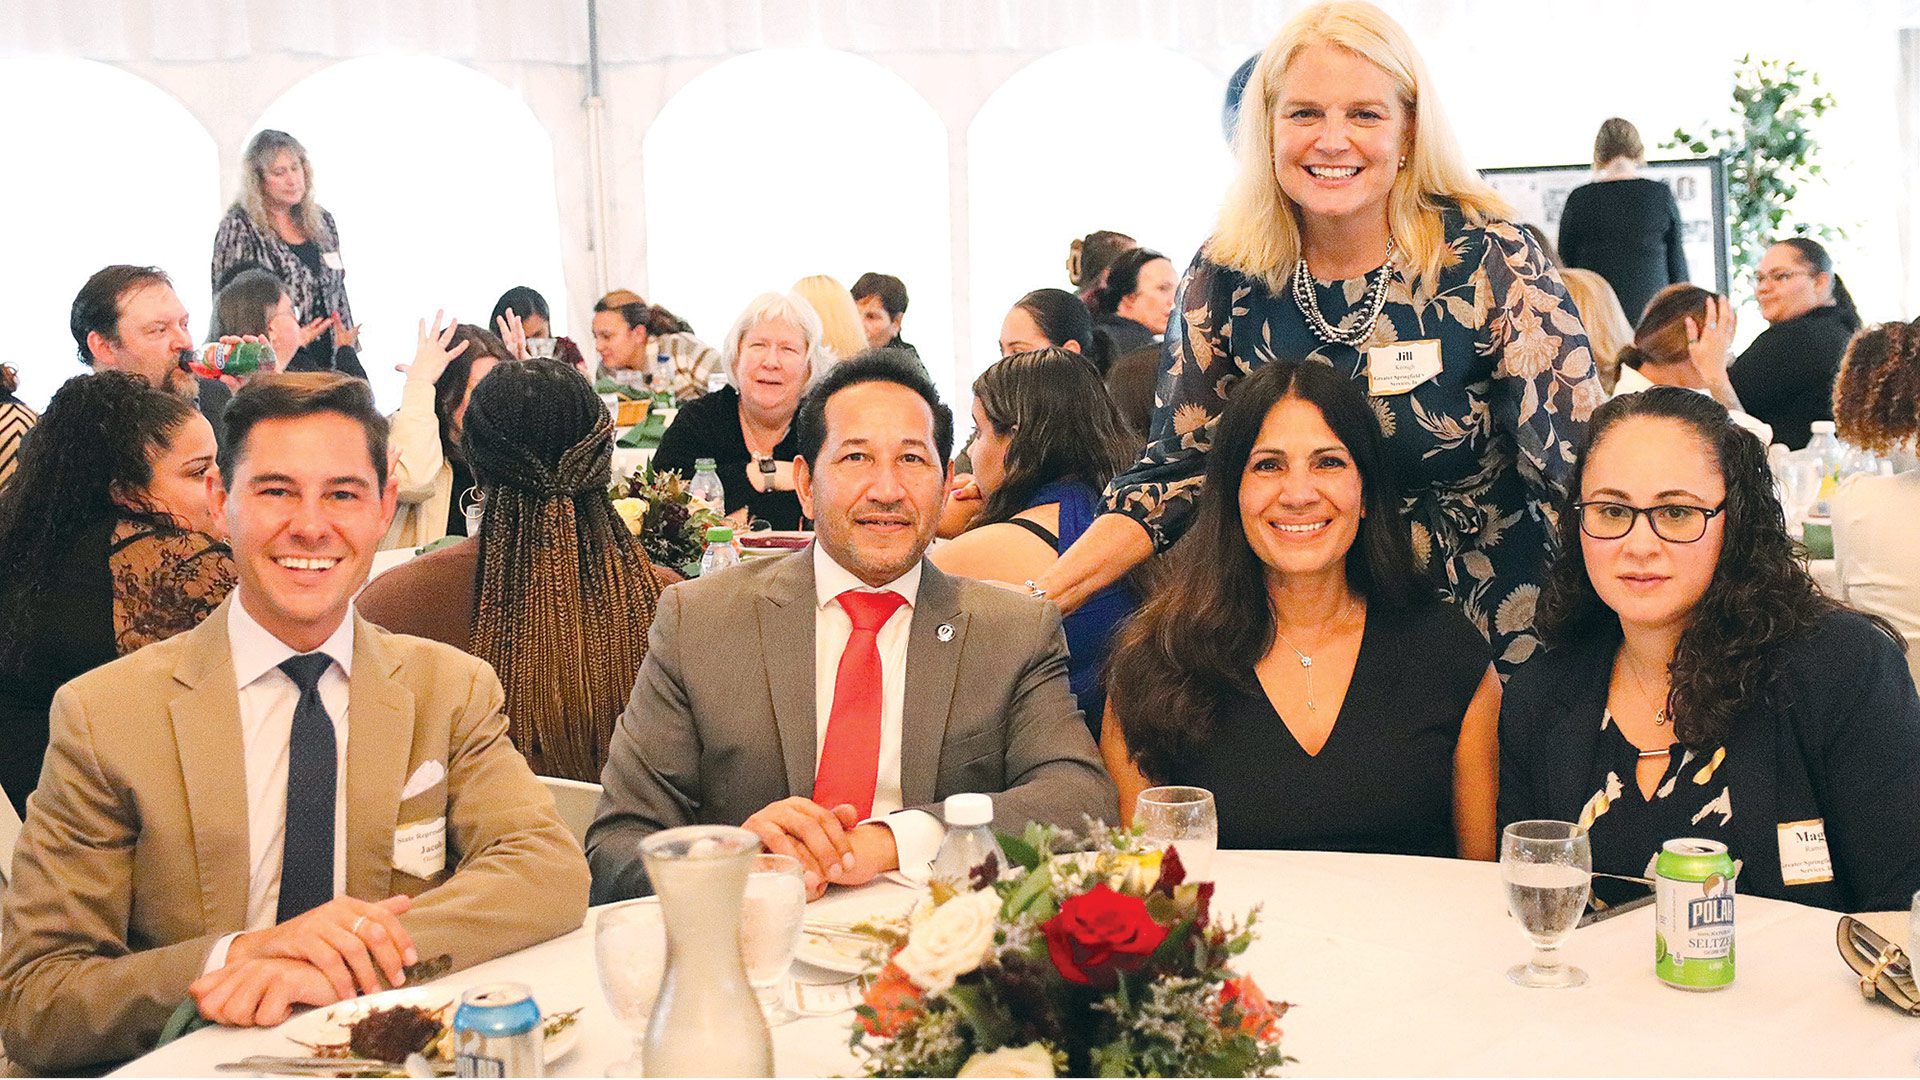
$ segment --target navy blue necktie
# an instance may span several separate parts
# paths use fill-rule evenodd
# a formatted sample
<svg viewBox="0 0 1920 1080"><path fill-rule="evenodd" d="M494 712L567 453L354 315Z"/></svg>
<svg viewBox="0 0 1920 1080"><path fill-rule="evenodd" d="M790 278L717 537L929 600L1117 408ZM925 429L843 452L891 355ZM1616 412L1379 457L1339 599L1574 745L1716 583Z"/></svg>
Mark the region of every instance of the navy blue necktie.
<svg viewBox="0 0 1920 1080"><path fill-rule="evenodd" d="M290 734L283 858L276 922L284 922L333 899L337 769L337 746L333 724L318 692L318 682L334 661L322 652L290 657L278 666L300 689Z"/></svg>

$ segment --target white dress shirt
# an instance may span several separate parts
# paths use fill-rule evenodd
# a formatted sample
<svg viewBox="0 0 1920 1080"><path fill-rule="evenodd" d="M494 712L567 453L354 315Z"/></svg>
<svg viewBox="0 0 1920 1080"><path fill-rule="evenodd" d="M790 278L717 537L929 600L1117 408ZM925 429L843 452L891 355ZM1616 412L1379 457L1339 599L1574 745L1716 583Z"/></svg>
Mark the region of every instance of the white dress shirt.
<svg viewBox="0 0 1920 1080"><path fill-rule="evenodd" d="M245 767L249 842L249 871L246 931L260 930L276 923L283 856L291 727L300 692L297 684L277 666L298 653L259 624L247 611L242 594L237 590L227 624L236 683ZM349 688L354 645L354 622L351 611L320 648L335 661L321 676L317 690L334 726L336 749L333 890L335 897L345 892L346 782ZM237 933L221 938L209 955L205 971L223 967L229 945Z"/></svg>
<svg viewBox="0 0 1920 1080"><path fill-rule="evenodd" d="M901 872L912 880L923 880L944 836L944 826L933 815L917 810L904 810L900 781L908 647L911 623L923 566L919 561L907 573L875 590L836 563L816 542L812 553L816 582L816 769L825 745L840 660L853 630L850 618L836 600L841 593L851 590L899 593L907 602L892 614L876 635L876 647L882 664L882 713L876 788L870 821L884 822L893 831Z"/></svg>

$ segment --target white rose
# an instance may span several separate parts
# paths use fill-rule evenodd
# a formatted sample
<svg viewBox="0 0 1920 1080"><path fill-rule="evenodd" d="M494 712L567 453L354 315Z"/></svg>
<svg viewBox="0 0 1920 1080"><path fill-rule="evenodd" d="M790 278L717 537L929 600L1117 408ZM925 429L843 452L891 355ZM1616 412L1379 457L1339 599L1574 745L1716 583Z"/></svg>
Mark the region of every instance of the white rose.
<svg viewBox="0 0 1920 1080"><path fill-rule="evenodd" d="M990 1053L976 1053L967 1060L956 1074L957 1078L1050 1078L1056 1076L1052 1054L1039 1042L1019 1047L1004 1047Z"/></svg>
<svg viewBox="0 0 1920 1080"><path fill-rule="evenodd" d="M641 532L642 520L647 510L647 500L640 498L623 498L613 500L613 507L631 533L637 535Z"/></svg>
<svg viewBox="0 0 1920 1080"><path fill-rule="evenodd" d="M952 986L956 979L977 969L992 952L1001 899L993 890L980 890L956 895L930 911L916 910L906 945L892 959L917 987L928 992L942 991Z"/></svg>

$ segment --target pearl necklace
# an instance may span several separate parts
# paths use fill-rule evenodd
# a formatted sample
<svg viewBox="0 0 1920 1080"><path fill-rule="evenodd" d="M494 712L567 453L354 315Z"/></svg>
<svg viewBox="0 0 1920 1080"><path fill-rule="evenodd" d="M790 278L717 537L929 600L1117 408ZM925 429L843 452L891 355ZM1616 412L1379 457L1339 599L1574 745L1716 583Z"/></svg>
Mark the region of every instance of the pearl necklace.
<svg viewBox="0 0 1920 1080"><path fill-rule="evenodd" d="M1301 667L1305 670L1307 687L1306 698L1306 705L1310 712L1317 712L1313 686L1313 657L1301 650L1287 639L1275 625L1275 637L1297 655ZM1347 603L1336 617L1329 624L1329 639L1344 621L1353 608L1355 601L1354 597L1349 597ZM1316 651L1327 642L1324 640L1316 644Z"/></svg>
<svg viewBox="0 0 1920 1080"><path fill-rule="evenodd" d="M1395 273L1393 262L1395 243L1390 238L1385 260L1378 272L1378 277L1370 282L1364 303L1367 314L1354 331L1344 334L1329 324L1319 307L1311 273L1304 255L1298 261L1292 277L1293 299L1316 336L1325 344L1342 344L1358 349L1369 339L1384 308L1388 286Z"/></svg>

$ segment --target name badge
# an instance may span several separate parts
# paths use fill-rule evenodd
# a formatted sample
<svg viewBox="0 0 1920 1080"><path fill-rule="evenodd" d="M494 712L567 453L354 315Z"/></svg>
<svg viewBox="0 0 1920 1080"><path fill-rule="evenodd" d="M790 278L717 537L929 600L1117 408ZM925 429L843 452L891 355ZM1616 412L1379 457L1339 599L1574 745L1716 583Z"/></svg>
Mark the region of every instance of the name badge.
<svg viewBox="0 0 1920 1080"><path fill-rule="evenodd" d="M1442 365L1441 350L1439 340L1428 339L1398 342L1368 349L1368 367L1369 393L1375 396L1388 396L1406 393L1438 375Z"/></svg>
<svg viewBox="0 0 1920 1080"><path fill-rule="evenodd" d="M321 260L324 266L333 270L344 270L344 264L339 251L321 252Z"/></svg>
<svg viewBox="0 0 1920 1080"><path fill-rule="evenodd" d="M443 816L431 820L409 823L396 828L394 837L393 868L420 879L430 879L440 874L445 866L446 851L445 832L446 820Z"/></svg>
<svg viewBox="0 0 1920 1080"><path fill-rule="evenodd" d="M1780 867L1784 884L1790 886L1834 881L1823 818L1802 821L1779 824L1777 828Z"/></svg>

